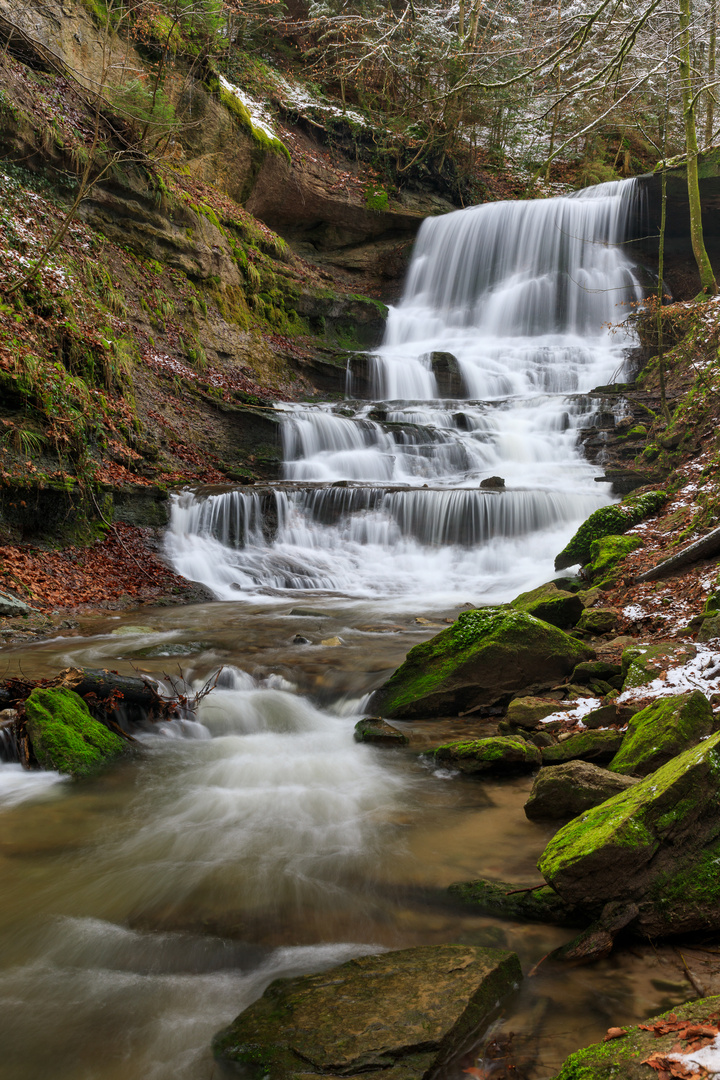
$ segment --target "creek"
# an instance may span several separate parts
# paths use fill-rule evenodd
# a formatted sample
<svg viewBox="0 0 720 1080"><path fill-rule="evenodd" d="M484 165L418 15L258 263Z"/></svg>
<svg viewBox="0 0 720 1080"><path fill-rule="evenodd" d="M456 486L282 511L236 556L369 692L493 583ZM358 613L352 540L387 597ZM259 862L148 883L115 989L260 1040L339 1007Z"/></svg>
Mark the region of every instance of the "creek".
<svg viewBox="0 0 720 1080"><path fill-rule="evenodd" d="M586 515L609 498L576 448L577 430L592 419L591 387L618 379L632 335L618 324L641 293L637 272L619 245L636 191L630 181L543 202L486 205L428 221L420 233L402 302L391 312L385 342L373 359L374 399L325 404L284 406L285 479L267 494L237 488L186 493L175 501L166 549L177 571L212 588L217 602L84 618L69 637L4 649L6 670L40 678L68 665L139 670L161 679L180 668L198 686L222 666L218 682L193 721L167 723L141 733L142 755L82 785L0 763L0 1076L5 1080L137 1080L209 1080L220 1075L210 1055L209 1040L276 977L319 970L365 952L453 940L518 950L526 971L573 932L495 920L451 903L445 890L451 882L483 875L528 885L539 879L534 863L552 831L523 815L530 779L471 782L429 766L416 751L450 736L491 732L486 721L460 719L412 724L413 747L387 751L353 743L366 694L382 682L413 645L437 632L465 606L505 600L552 577L552 559ZM520 1075L537 1080L552 1076L567 1053L601 1036L609 1025L632 1022L693 996L665 950L635 949L583 969L542 966L504 1007L500 1029L516 1031ZM441 399L429 355L437 351L457 357L460 395ZM506 490L480 489L482 478L502 475Z"/></svg>

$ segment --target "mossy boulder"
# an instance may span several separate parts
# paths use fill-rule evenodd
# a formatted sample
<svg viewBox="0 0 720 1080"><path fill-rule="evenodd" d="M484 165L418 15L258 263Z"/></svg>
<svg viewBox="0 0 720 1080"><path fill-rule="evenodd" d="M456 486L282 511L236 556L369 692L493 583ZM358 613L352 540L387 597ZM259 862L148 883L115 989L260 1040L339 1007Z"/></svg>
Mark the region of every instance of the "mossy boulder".
<svg viewBox="0 0 720 1080"><path fill-rule="evenodd" d="M358 742L380 745L404 745L409 742L408 737L379 718L367 717L356 723L354 730L354 739Z"/></svg>
<svg viewBox="0 0 720 1080"><path fill-rule="evenodd" d="M524 696L512 700L508 706L506 717L506 722L512 726L529 730L536 729L545 718L565 708L562 703L551 699L531 696Z"/></svg>
<svg viewBox="0 0 720 1080"><path fill-rule="evenodd" d="M535 779L531 793L524 807L526 816L531 820L555 820L572 818L594 807L638 782L633 778L616 774L585 761L575 760L541 769Z"/></svg>
<svg viewBox="0 0 720 1080"><path fill-rule="evenodd" d="M612 584L617 578L619 566L630 553L643 545L642 539L637 535L630 536L609 536L593 542L590 547L590 559L584 568L589 580L594 583L604 585Z"/></svg>
<svg viewBox="0 0 720 1080"><path fill-rule="evenodd" d="M584 927L600 912L602 905L580 906L567 903L552 889L544 884L528 892L511 883L478 879L473 881L453 883L448 889L453 898L472 906L485 914L510 919L573 927Z"/></svg>
<svg viewBox="0 0 720 1080"><path fill-rule="evenodd" d="M687 749L696 745L713 731L713 712L707 699L701 691L696 690L683 694L660 698L633 716L629 723L622 746L609 765L609 770L628 775L647 776Z"/></svg>
<svg viewBox="0 0 720 1080"><path fill-rule="evenodd" d="M655 491L627 497L622 503L600 508L596 511L583 523L565 548L555 559L555 569L559 570L575 564L584 565L592 560L591 547L593 543L605 537L621 535L647 517L659 510L667 498L664 492Z"/></svg>
<svg viewBox="0 0 720 1080"><path fill-rule="evenodd" d="M552 746L543 747L542 752L543 765L553 765L575 760L580 760L594 762L608 762L616 755L620 748L624 737L621 732L613 730L591 730L572 735L568 738Z"/></svg>
<svg viewBox="0 0 720 1080"><path fill-rule="evenodd" d="M717 794L720 777L720 732L670 762L623 793L613 797L563 826L548 844L537 866L545 879L566 901L579 904L601 901L638 902L640 909L635 928L648 933L667 933L714 929L720 925L720 880L714 860L720 857L720 805Z"/></svg>
<svg viewBox="0 0 720 1080"><path fill-rule="evenodd" d="M509 951L460 945L438 945L358 958L324 973L273 981L263 995L214 1038L213 1049L216 1057L251 1080L306 1080L310 1076L357 1076L387 1080L415 1080L443 1067L494 1014L500 1000L521 981L521 971L517 956Z"/></svg>
<svg viewBox="0 0 720 1080"><path fill-rule="evenodd" d="M436 762L443 765L448 765L466 774L475 774L489 772L501 773L506 772L529 771L541 766L541 749L519 736L509 735L491 737L483 739L448 743L436 748L433 752Z"/></svg>
<svg viewBox="0 0 720 1080"><path fill-rule="evenodd" d="M621 662L624 690L643 687L664 676L668 669L682 667L696 657L698 651L693 644L671 641L652 644L640 644L631 646L623 650Z"/></svg>
<svg viewBox="0 0 720 1080"><path fill-rule="evenodd" d="M621 665L609 663L601 660L594 660L581 663L573 670L570 679L572 683L589 685L592 681L599 680L608 681L622 674L622 670Z"/></svg>
<svg viewBox="0 0 720 1080"><path fill-rule="evenodd" d="M673 1026L665 1035L653 1030L645 1030L638 1026L626 1026L624 1035L590 1046L575 1053L569 1057L553 1080L657 1080L659 1073L644 1062L653 1055L663 1056L675 1050L679 1037L677 1028ZM720 995L692 1002L644 1022L649 1028L658 1020L666 1018L685 1022L689 1025L718 1024L716 1019L720 1004ZM680 1046L685 1049L686 1043ZM693 1074L689 1069L688 1076Z"/></svg>
<svg viewBox="0 0 720 1080"><path fill-rule="evenodd" d="M79 777L90 776L127 751L127 743L90 715L87 704L79 695L67 689L35 688L25 702L26 722L28 733L36 758L42 767Z"/></svg>
<svg viewBox="0 0 720 1080"><path fill-rule="evenodd" d="M511 602L511 606L562 629L574 627L582 615L583 609L582 601L577 593L566 591L558 587L553 581L534 590L522 594Z"/></svg>
<svg viewBox="0 0 720 1080"><path fill-rule="evenodd" d="M619 614L616 608L585 608L576 626L580 630L595 635L602 635L610 633L617 628L619 618Z"/></svg>
<svg viewBox="0 0 720 1080"><path fill-rule="evenodd" d="M464 612L452 626L410 650L405 661L382 687L372 695L369 706L372 711L389 718L408 719L452 715L474 707L491 706L522 690L529 691L556 683L581 662L594 657L593 651L555 627L532 616L511 608L492 607Z"/></svg>

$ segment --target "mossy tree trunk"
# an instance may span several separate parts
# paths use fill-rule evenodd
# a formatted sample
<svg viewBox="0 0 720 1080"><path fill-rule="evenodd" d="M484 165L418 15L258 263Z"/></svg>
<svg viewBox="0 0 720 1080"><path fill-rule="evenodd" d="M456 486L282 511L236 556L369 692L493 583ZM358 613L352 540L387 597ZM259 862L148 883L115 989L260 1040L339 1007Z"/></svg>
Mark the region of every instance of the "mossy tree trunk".
<svg viewBox="0 0 720 1080"><path fill-rule="evenodd" d="M699 272L701 285L700 298L717 294L717 285L712 267L704 244L698 173L698 150L696 126L696 100L693 92L690 45L691 0L679 0L679 22L680 26L679 63L687 155L687 177L690 214L690 227L692 247Z"/></svg>
<svg viewBox="0 0 720 1080"><path fill-rule="evenodd" d="M717 0L711 0L709 11L710 26L708 52L708 66L707 70L708 84L705 124L705 136L704 141L706 149L711 145L713 136L714 118L715 89L714 85L716 69L717 35Z"/></svg>

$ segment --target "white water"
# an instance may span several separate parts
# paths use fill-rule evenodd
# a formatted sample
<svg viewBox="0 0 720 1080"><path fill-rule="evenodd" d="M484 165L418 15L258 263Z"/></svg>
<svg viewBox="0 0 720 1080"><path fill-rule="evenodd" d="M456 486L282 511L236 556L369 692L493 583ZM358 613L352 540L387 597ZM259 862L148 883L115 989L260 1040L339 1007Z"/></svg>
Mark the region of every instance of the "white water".
<svg viewBox="0 0 720 1080"><path fill-rule="evenodd" d="M552 559L584 517L609 499L604 488L593 481L598 470L583 460L577 450L578 429L593 422L587 390L620 379L631 335L620 325L642 293L632 264L620 246L636 195L634 181L601 185L566 198L485 205L427 220L420 231L401 304L390 311L384 343L374 358L375 402L283 407L284 489L264 498L248 492L182 496L175 504L167 548L179 572L209 586L220 599L286 598L288 591L322 591L411 607L421 595L425 604L501 601L552 576ZM465 394L458 400L439 400L431 353L448 351L457 359ZM495 474L505 479L503 492L480 489L480 481Z"/></svg>

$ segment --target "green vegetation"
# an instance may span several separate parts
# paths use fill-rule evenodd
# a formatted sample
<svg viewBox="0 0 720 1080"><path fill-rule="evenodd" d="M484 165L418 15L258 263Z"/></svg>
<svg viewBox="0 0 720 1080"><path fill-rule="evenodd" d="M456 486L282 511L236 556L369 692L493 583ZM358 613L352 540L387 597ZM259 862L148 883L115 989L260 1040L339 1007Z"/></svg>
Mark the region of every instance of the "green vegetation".
<svg viewBox="0 0 720 1080"><path fill-rule="evenodd" d="M623 744L609 766L612 771L633 775L647 775L663 765L673 757L696 744L711 733L713 726L712 708L700 690L659 699L635 715L630 721Z"/></svg>
<svg viewBox="0 0 720 1080"><path fill-rule="evenodd" d="M91 716L85 701L71 690L35 688L25 702L27 728L35 755L43 767L72 775L77 778L90 776L127 751L127 745L121 738Z"/></svg>
<svg viewBox="0 0 720 1080"><path fill-rule="evenodd" d="M591 546L594 542L609 536L622 534L659 510L668 498L664 491L651 491L638 496L630 496L621 503L598 509L583 523L568 544L555 560L555 568L559 570L577 563L584 565L592 559Z"/></svg>

